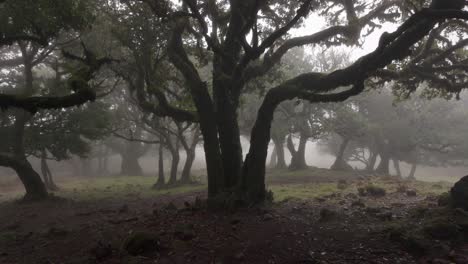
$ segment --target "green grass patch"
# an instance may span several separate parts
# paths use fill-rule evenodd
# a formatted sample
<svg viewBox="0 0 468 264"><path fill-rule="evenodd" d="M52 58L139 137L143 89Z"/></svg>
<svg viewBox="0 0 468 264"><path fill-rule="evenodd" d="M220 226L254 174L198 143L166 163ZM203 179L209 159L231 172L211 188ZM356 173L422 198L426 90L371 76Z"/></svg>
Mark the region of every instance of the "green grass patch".
<svg viewBox="0 0 468 264"><path fill-rule="evenodd" d="M56 192L56 195L62 197L80 201L108 199L117 199L137 197L144 198L148 198L161 195L187 193L187 192L200 191L206 189L206 185L185 185L172 188L156 190L151 188L157 179L152 177L138 176L117 176L115 177L110 177L94 178L82 180L75 180L60 184L60 191Z"/></svg>
<svg viewBox="0 0 468 264"><path fill-rule="evenodd" d="M270 186L270 190L273 191L274 197L274 202L279 202L293 198L298 199L311 199L335 193L339 191L336 183L314 183L310 184L298 184L276 185Z"/></svg>

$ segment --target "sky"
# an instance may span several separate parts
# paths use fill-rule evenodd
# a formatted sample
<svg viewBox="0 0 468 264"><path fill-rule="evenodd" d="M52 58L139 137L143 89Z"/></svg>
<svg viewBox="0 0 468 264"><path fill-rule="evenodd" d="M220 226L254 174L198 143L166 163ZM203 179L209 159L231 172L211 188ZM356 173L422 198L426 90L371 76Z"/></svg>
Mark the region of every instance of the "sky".
<svg viewBox="0 0 468 264"><path fill-rule="evenodd" d="M399 26L391 23L387 23L383 24L381 29L377 29L370 35L364 39L362 47L352 47L354 48L342 47L345 49L349 49L353 61L371 52L377 48L379 41L381 35L386 31L390 33L394 31ZM314 14L309 17L306 20L303 27L297 29L293 29L291 32L293 37L308 35L312 34L327 28L326 22L323 18Z"/></svg>

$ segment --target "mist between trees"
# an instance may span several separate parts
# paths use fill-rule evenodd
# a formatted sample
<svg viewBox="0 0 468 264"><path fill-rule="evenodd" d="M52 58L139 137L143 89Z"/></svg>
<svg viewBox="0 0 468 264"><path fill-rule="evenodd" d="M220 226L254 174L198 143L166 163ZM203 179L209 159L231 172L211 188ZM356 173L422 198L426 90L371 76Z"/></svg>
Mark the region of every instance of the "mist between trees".
<svg viewBox="0 0 468 264"><path fill-rule="evenodd" d="M464 138L468 128L465 121L467 106L462 92L466 85L466 21L465 1L187 1L62 1L58 4L50 1L4 1L0 3L1 78L0 83L1 128L0 165L14 171L26 189L25 200L40 200L48 197L48 191L60 188L53 180L60 168L75 168L71 174L103 176L108 174L143 175L140 158L152 159L146 173L156 174L154 188L190 184L201 178L207 183L208 198L222 203L234 198L249 204L262 203L272 197L265 186L265 172L268 167L295 170L306 169L313 148L317 154L334 156L330 169L344 171L358 170L414 178L419 168L424 166L443 167L465 166L467 149ZM361 46L370 34L386 23L396 25L396 31L383 33L377 47L355 61L350 61L352 48ZM302 36L292 36L289 32L300 27L312 15L324 18L326 28L316 28ZM205 163L196 178L191 171L197 157ZM50 161L60 161L51 168Z"/></svg>

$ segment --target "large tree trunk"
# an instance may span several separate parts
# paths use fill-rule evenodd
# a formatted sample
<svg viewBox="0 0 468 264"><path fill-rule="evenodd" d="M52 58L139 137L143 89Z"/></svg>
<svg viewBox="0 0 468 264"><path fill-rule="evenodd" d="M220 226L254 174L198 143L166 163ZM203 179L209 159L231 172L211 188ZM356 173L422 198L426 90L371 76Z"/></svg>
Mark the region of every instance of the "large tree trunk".
<svg viewBox="0 0 468 264"><path fill-rule="evenodd" d="M383 175L389 175L389 168L390 158L388 154L384 152L381 152L380 155L380 162L377 168L376 167L376 172Z"/></svg>
<svg viewBox="0 0 468 264"><path fill-rule="evenodd" d="M41 179L40 175L33 169L26 157L25 152L24 142L25 126L32 116L31 114L20 109L15 115L15 120L13 128L13 152L14 157L9 167L15 170L25 188L26 192L23 200L32 201L36 201L46 199L48 195L46 187ZM29 55L25 45L23 43L19 43L20 49L22 53L24 66L23 71L25 79L25 83L24 90L21 94L25 96L29 96L34 92L33 87L33 71L32 73L33 65L32 61L34 58L34 54Z"/></svg>
<svg viewBox="0 0 468 264"><path fill-rule="evenodd" d="M139 176L143 175L143 171L139 163L138 159L139 157L133 154L132 155L132 151L127 153L122 153L121 156L122 159L121 164L121 175L132 176Z"/></svg>
<svg viewBox="0 0 468 264"><path fill-rule="evenodd" d="M299 145L297 151L295 150L291 136L291 134L288 138L288 149L290 150L292 158L289 167L290 170L300 170L307 169L308 167L305 160L305 154L306 146L308 139L308 137L304 135L306 134L302 132L301 131L300 136Z"/></svg>
<svg viewBox="0 0 468 264"><path fill-rule="evenodd" d="M394 168L396 172L396 176L399 177L403 176L401 174L400 164L398 159L394 159L392 160L393 162Z"/></svg>
<svg viewBox="0 0 468 264"><path fill-rule="evenodd" d="M347 171L352 170L352 168L344 159L344 154L347 146L349 142L349 139L345 138L342 142L340 146L340 148L337 154L336 159L332 166L331 167L332 170L336 170Z"/></svg>
<svg viewBox="0 0 468 264"><path fill-rule="evenodd" d="M263 202L266 198L265 175L265 169L268 150L268 145L270 141L270 136L271 124L273 119L274 111L277 106L281 101L275 100L275 94L268 93L258 111L257 119L251 132L251 144L243 166L243 171L241 185L241 190L246 197L253 203Z"/></svg>
<svg viewBox="0 0 468 264"><path fill-rule="evenodd" d="M224 190L229 191L234 190L238 185L241 173L242 163L242 149L240 141L240 133L238 124L236 108L232 105L231 100L227 94L227 87L215 87L215 93L217 109L217 118L219 138L222 156L224 173Z"/></svg>
<svg viewBox="0 0 468 264"><path fill-rule="evenodd" d="M411 167L410 174L409 172L408 179L413 180L417 179L415 178L415 174L417 166L416 162L415 164L414 162Z"/></svg>
<svg viewBox="0 0 468 264"><path fill-rule="evenodd" d="M26 201L37 201L45 199L49 196L47 192L46 187L41 179L40 175L34 170L28 160L25 158L22 160L20 160L12 167L15 171L19 177L25 188L26 193L23 199Z"/></svg>
<svg viewBox="0 0 468 264"><path fill-rule="evenodd" d="M164 165L164 161L163 144L159 144L158 155L158 179L154 186L155 188L159 188L165 185Z"/></svg>
<svg viewBox="0 0 468 264"><path fill-rule="evenodd" d="M191 176L191 171L195 157L195 151L193 150L186 150L186 158L181 176L180 182L184 184L188 184L193 182Z"/></svg>
<svg viewBox="0 0 468 264"><path fill-rule="evenodd" d="M284 137L282 138L277 138L273 139L274 145L275 143L276 157L276 169L283 169L287 167L285 160L284 145Z"/></svg>

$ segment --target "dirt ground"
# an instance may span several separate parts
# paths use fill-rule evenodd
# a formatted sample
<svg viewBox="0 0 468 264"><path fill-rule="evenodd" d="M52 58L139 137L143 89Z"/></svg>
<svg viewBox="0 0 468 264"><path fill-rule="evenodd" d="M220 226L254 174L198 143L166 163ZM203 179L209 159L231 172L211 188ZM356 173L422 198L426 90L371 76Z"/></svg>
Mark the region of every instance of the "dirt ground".
<svg viewBox="0 0 468 264"><path fill-rule="evenodd" d="M168 263L211 263L215 264L244 263L437 263L468 263L468 245L461 243L446 245L445 250L415 253L389 238L388 226L409 219L413 211L423 207L436 207L435 196L449 189L449 183L405 183L391 179L382 180L357 174L339 174L323 170L309 170L293 175L280 172L271 172L268 185L275 192L276 203L260 208L246 208L233 211L208 211L200 201L205 197L204 186L169 192L163 192L156 195L141 194L138 188L147 189L150 185L127 186L124 192L118 186L102 184L82 196L73 196L66 193L81 193L75 187L57 195L64 197L41 203L23 204L9 200L0 204L0 263ZM357 189L370 184L386 189L386 196L359 196ZM96 195L109 192L105 197ZM406 190L415 190L414 195Z"/></svg>

